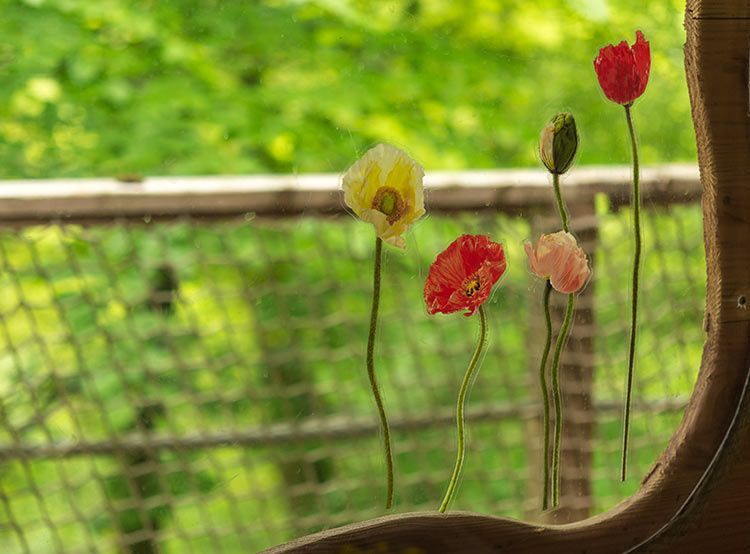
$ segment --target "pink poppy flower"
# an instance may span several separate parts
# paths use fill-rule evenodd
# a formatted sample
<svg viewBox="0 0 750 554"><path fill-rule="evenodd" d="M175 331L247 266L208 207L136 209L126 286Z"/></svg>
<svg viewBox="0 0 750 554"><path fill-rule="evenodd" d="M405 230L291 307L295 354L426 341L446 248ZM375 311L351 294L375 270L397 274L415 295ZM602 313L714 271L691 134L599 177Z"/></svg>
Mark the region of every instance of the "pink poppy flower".
<svg viewBox="0 0 750 554"><path fill-rule="evenodd" d="M534 274L543 279L549 279L553 288L562 293L574 293L580 291L586 283L590 275L590 270L586 254L578 245L574 236L564 231L551 234L542 234L534 246L527 240L524 245L529 262L530 269Z"/></svg>

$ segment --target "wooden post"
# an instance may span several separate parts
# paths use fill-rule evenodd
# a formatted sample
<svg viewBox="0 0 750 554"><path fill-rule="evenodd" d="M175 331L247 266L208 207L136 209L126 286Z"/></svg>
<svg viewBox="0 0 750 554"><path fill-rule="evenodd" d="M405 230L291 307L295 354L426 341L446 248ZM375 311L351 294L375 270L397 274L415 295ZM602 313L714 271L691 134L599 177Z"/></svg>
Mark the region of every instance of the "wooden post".
<svg viewBox="0 0 750 554"><path fill-rule="evenodd" d="M162 526L162 518L170 512L168 507L158 510L144 506L148 500L163 493L159 470L160 459L157 452L150 448L140 448L122 455L123 475L127 482L127 488L138 508L134 510L126 510L121 514L119 524L120 530L126 540L129 535L142 537L128 545L129 554L158 554L159 550L156 536ZM147 310L168 316L172 314L174 309L174 297L178 284L173 268L167 264L157 268L152 280L150 296L145 306ZM165 408L163 403L157 400L151 400L138 407L132 429L141 433L151 434L156 426L156 420L165 418Z"/></svg>
<svg viewBox="0 0 750 554"><path fill-rule="evenodd" d="M130 536L143 536L134 542L129 542L128 547L130 554L156 554L160 552L156 536L162 526L161 519L155 510L144 507L148 500L162 493L158 470L159 458L151 449L143 448L128 453L123 456L123 473L134 502L139 508L124 511L120 516L119 526L125 540ZM135 426L143 432L151 433L155 426L154 417L164 417L164 408L162 404L158 403L138 407Z"/></svg>
<svg viewBox="0 0 750 554"><path fill-rule="evenodd" d="M325 409L321 399L316 395L313 378L306 370L302 359L295 352L303 345L299 330L289 325L291 317L312 317L307 298L288 294L300 284L295 279L297 275L295 262L275 260L267 248L264 252L267 263L264 274L258 277L274 287L274 292L262 302L254 302L250 304L255 313L259 345L262 353L266 380L275 397L269 403L269 422L293 421L300 423L315 413ZM320 508L320 496L318 486L332 479L334 472L333 460L328 457L312 461L305 458L303 447L314 443L299 444L279 454L277 464L282 479L289 512L289 519L297 533L307 533L319 530L315 525L308 524L306 520L316 514Z"/></svg>
<svg viewBox="0 0 750 554"><path fill-rule="evenodd" d="M582 520L589 516L592 506L591 486L592 470L592 443L595 421L592 398L594 361L594 301L595 281L591 280L576 299L574 322L562 358L560 371L562 388L564 417L561 464L561 492L559 508L551 512L549 520L559 524ZM594 197L583 202L569 205L571 228L581 246L590 255L590 262L596 272L595 255L598 239L598 229L594 213ZM563 315L565 295L555 294L555 302L560 321Z"/></svg>

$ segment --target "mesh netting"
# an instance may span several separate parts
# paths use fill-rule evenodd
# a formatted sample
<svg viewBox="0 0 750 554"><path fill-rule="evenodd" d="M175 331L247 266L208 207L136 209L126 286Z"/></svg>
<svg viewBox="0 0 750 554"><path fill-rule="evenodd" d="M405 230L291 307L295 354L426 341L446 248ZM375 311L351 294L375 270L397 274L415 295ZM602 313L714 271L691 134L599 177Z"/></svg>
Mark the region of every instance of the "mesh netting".
<svg viewBox="0 0 750 554"><path fill-rule="evenodd" d="M344 216L264 220L246 217L208 224L186 218L167 222L122 222L90 227L54 224L0 233L0 552L247 552L262 549L305 533L383 514L384 474L377 422L364 368L374 240L371 227ZM521 242L543 223L486 212L431 216L414 228L405 254L387 248L376 365L393 430L396 468L396 511L436 510L455 458L454 405L458 387L476 339L477 318L426 315L421 291L430 262L457 234L480 231L504 242L511 268L488 306L491 345L468 403L468 449L463 479L453 508L517 517L539 518L539 406L536 376L542 338L538 333L542 284L528 275ZM693 205L645 209L645 253L639 357L635 384L630 481L619 483L620 414L625 378L631 247L628 213L600 208L582 232L594 255L594 278L583 297L563 368L567 415L564 459L575 474L563 488L562 504L578 517L604 510L634 491L677 425L700 363L705 274L700 207Z"/></svg>

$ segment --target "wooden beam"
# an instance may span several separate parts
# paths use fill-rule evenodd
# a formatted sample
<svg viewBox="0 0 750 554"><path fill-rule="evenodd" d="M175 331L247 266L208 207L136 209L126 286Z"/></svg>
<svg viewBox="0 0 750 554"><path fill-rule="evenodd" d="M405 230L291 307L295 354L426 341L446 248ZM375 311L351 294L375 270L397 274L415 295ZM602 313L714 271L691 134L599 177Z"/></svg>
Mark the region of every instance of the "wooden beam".
<svg viewBox="0 0 750 554"><path fill-rule="evenodd" d="M333 174L220 176L208 177L152 177L139 182L123 182L112 179L21 180L0 182L0 226L23 226L55 221L70 223L105 223L116 219L148 221L184 217L220 219L243 216L254 217L279 217L306 214L342 214L346 212L340 188L340 176ZM514 214L524 213L530 206L553 203L551 184L547 174L539 169L431 172L425 178L427 206L431 212L450 212L472 210L493 210ZM701 196L698 168L691 163L646 168L643 173L643 198L645 205L695 201ZM615 207L629 202L629 168L623 166L580 167L563 179L566 197L572 203L600 192L608 196Z"/></svg>
<svg viewBox="0 0 750 554"><path fill-rule="evenodd" d="M0 444L0 461L22 459L67 458L79 456L108 456L145 449L185 451L221 447L234 447L238 448L295 444L308 441L351 439L371 436L379 430L379 423L370 417L327 416L311 418L301 421L266 424L262 426L227 432L191 434L179 436L150 433L133 433L127 436L99 441L67 441L34 444L24 443ZM530 402L523 404L492 404L467 409L466 421L473 422L501 421L508 418L525 420L537 418L540 408L538 404ZM394 431L411 431L453 426L455 422L455 411L451 409L442 409L430 414L393 419L389 424ZM679 397L637 402L633 408L636 413L653 414L681 411L685 406L688 399ZM599 414L614 414L622 412L622 404L618 402L598 402L591 411L592 420Z"/></svg>

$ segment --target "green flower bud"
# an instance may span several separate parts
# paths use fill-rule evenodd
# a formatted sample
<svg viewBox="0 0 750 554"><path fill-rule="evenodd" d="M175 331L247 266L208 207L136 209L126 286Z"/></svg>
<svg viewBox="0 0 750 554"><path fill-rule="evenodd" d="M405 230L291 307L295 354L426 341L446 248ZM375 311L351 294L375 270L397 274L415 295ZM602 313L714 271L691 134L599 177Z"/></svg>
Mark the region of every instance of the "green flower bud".
<svg viewBox="0 0 750 554"><path fill-rule="evenodd" d="M571 113L564 112L556 115L542 130L540 137L540 156L543 163L552 174L563 174L568 170L574 159L578 144L578 136L574 118Z"/></svg>

